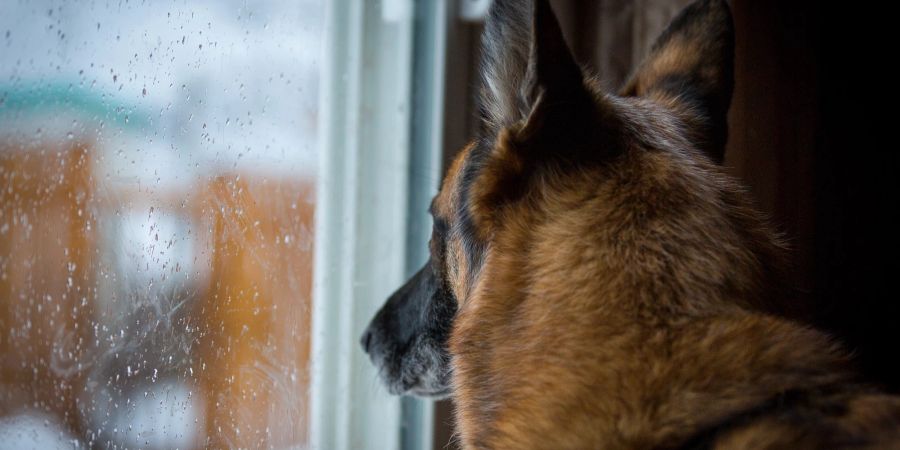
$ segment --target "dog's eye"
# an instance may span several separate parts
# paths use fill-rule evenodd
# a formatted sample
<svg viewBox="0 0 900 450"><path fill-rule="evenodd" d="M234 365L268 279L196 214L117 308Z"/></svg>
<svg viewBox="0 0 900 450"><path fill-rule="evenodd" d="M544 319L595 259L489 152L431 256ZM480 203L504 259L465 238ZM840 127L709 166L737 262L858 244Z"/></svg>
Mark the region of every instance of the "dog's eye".
<svg viewBox="0 0 900 450"><path fill-rule="evenodd" d="M436 246L440 243L441 237L439 233L438 228L436 224L434 224L432 228L431 238L430 239L429 244L432 248L432 250L435 250L435 246Z"/></svg>
<svg viewBox="0 0 900 450"><path fill-rule="evenodd" d="M434 216L431 238L429 242L429 247L433 255L440 256L444 243L447 227L445 222Z"/></svg>
<svg viewBox="0 0 900 450"><path fill-rule="evenodd" d="M447 223L442 219L437 217L433 217L432 238L439 241L444 239L447 233L448 227Z"/></svg>

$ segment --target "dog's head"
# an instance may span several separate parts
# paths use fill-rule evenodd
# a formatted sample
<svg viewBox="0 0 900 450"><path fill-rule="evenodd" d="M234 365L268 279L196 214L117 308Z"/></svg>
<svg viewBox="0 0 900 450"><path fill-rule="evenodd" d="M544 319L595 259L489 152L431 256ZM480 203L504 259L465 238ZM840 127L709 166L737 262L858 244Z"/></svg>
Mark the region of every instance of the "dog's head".
<svg viewBox="0 0 900 450"><path fill-rule="evenodd" d="M618 95L602 93L593 79L585 76L569 51L557 21L547 1L494 0L482 41L481 134L458 154L430 208L433 222L429 262L390 298L371 323L360 341L392 393L442 397L450 392L451 358L447 347L458 308L464 307L475 293L496 238L513 224L529 221L512 206L535 201L566 202L565 198L549 199L536 192L552 190L554 183L566 183L557 175L603 165L635 147L648 151L672 146L686 149L704 164L721 160L726 136L725 118L733 85L733 34L730 13L724 0L699 0L682 12L656 42L650 54Z"/></svg>

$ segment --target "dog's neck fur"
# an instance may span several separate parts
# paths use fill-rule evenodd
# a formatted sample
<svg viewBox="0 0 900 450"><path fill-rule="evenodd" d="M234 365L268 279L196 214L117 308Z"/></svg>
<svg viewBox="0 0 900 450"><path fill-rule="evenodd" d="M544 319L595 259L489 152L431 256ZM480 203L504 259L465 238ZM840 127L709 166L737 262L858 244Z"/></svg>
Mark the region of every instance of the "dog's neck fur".
<svg viewBox="0 0 900 450"><path fill-rule="evenodd" d="M651 150L632 147L607 165L566 173L549 169L537 176L530 194L503 213L471 296L460 305L450 343L454 361L454 381L463 443L478 448L645 448L667 446L684 441L730 417L758 407L785 391L811 389L847 380L846 359L823 335L762 313L772 293L784 253L758 213L746 205L741 192L716 167L686 150Z"/></svg>

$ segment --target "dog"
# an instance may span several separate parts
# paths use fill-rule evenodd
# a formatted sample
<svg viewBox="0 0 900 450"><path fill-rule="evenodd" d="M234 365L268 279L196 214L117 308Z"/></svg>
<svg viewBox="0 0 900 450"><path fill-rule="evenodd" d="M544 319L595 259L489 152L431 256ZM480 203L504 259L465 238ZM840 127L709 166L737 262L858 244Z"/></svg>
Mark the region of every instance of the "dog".
<svg viewBox="0 0 900 450"><path fill-rule="evenodd" d="M430 209L433 220L429 262L387 301L360 339L391 393L453 398L459 443L465 448L493 449L900 448L900 401L860 382L847 353L827 335L783 317L787 250L742 188L721 169L733 83L734 35L729 7L724 0L697 0L672 20L620 93L608 94L573 59L548 1L494 0L482 41L481 133L455 158Z"/></svg>

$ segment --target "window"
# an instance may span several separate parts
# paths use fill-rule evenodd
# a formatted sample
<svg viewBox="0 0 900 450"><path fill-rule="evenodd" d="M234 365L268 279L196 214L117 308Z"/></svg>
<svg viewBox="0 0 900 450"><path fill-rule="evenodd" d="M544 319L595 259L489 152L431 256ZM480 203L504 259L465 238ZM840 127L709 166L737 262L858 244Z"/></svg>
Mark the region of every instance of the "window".
<svg viewBox="0 0 900 450"><path fill-rule="evenodd" d="M0 448L70 448L74 445L109 448L292 447L308 444L310 340L314 220L320 112L319 91L325 2L318 0L254 3L239 1L73 3L51 0L4 4L0 25L0 300Z"/></svg>
<svg viewBox="0 0 900 450"><path fill-rule="evenodd" d="M388 396L358 344L358 335L389 293L425 259L429 225L425 210L437 186L441 160L446 4L405 0L362 2L318 0L72 3L61 0L44 0L6 4L0 20L0 407L0 448L405 448L432 448L432 403Z"/></svg>

